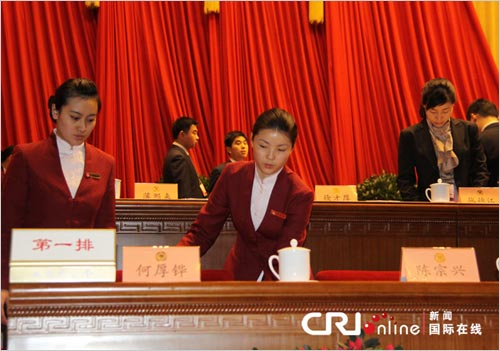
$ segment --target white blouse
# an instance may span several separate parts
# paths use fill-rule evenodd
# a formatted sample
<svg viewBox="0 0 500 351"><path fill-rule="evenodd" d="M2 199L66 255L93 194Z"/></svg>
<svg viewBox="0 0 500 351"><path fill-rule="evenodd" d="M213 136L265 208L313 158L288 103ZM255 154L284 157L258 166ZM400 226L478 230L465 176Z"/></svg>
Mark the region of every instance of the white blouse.
<svg viewBox="0 0 500 351"><path fill-rule="evenodd" d="M75 197L84 172L85 158L85 148L84 143L77 146L72 146L57 135L55 128L54 131L56 138L60 161L65 179L73 199Z"/></svg>
<svg viewBox="0 0 500 351"><path fill-rule="evenodd" d="M257 167L256 165L255 173L252 190L251 201L251 215L253 224L256 231L261 223L265 215L268 205L271 194L276 182L278 174L281 172L281 169L274 174L269 176L264 179L260 179L257 171Z"/></svg>

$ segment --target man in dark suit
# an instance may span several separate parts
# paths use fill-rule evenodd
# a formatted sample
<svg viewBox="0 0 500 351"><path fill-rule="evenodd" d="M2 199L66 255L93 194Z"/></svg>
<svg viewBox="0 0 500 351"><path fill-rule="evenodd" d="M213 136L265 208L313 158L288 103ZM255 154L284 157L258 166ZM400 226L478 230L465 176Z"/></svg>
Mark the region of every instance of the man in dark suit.
<svg viewBox="0 0 500 351"><path fill-rule="evenodd" d="M226 134L224 141L225 146L226 150L229 160L225 162L220 164L213 169L210 175L210 182L207 191L210 193L213 189L219 177L227 163L231 162L242 161L246 160L248 153L248 141L246 136L243 132L235 130L230 132Z"/></svg>
<svg viewBox="0 0 500 351"><path fill-rule="evenodd" d="M196 120L190 117L180 117L174 122L172 130L174 139L173 145L168 151L163 168L163 183L174 183L178 184L178 198L202 198L206 197L206 191L203 185L199 180L198 175L189 155L189 150L193 148L199 140L197 124Z"/></svg>
<svg viewBox="0 0 500 351"><path fill-rule="evenodd" d="M494 103L488 100L480 98L474 101L467 109L467 119L477 124L480 134L480 140L486 154L488 171L490 172L490 178L488 186L493 187L498 187L499 169L499 158L498 154L499 144L499 119L498 121L499 112Z"/></svg>

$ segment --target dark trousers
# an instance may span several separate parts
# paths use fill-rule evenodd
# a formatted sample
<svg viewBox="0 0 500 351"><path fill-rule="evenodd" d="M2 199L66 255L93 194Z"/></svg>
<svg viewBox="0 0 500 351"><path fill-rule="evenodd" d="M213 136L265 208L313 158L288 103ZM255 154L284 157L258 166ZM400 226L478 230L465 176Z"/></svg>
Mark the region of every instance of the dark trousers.
<svg viewBox="0 0 500 351"><path fill-rule="evenodd" d="M1 327L2 341L1 339L2 345L1 349L4 350L8 349L7 348L7 325L3 325L2 323Z"/></svg>

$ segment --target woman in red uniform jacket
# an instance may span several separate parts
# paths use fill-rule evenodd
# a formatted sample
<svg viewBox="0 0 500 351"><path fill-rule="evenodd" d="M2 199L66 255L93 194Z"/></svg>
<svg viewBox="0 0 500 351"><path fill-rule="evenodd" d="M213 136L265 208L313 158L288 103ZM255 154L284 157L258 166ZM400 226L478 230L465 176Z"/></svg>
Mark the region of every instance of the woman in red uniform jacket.
<svg viewBox="0 0 500 351"><path fill-rule="evenodd" d="M228 216L231 215L232 221L238 233L236 241L226 260L225 268L233 273L236 280L257 280L263 272L263 280L274 280L268 266L268 258L282 248L290 246L290 239L296 239L301 247L306 239L306 226L309 221L314 195L312 190L292 171L285 165L293 149L297 135L297 129L293 117L286 111L276 108L267 111L260 115L254 125L252 132L252 142L255 161L231 163L226 165L207 202L200 211L197 218L186 235L181 240L178 245L183 246L200 246L201 255L207 252L217 238Z"/></svg>
<svg viewBox="0 0 500 351"><path fill-rule="evenodd" d="M53 133L47 139L37 142L16 146L2 186L2 290L8 285L8 272L10 252L11 228L115 228L115 162L113 157L85 142L95 127L97 115L101 106L96 86L92 81L85 79L70 79L63 83L49 99L50 115L56 126Z"/></svg>

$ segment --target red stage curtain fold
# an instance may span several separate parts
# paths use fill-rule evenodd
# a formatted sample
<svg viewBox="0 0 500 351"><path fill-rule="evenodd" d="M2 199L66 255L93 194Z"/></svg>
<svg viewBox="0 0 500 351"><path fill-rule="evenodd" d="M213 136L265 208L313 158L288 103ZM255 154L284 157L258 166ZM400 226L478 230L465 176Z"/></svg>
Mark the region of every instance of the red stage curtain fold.
<svg viewBox="0 0 500 351"><path fill-rule="evenodd" d="M454 84L457 91L456 117L464 119L467 106L476 98L484 97L498 103L498 71L487 45L471 3L467 2L403 2L325 2L328 58L330 62L329 85L330 114L332 118L334 179L336 184L352 184L384 169L391 172L397 173L397 144L400 130L419 121L418 110L421 90L426 81L439 76L449 78Z"/></svg>
<svg viewBox="0 0 500 351"><path fill-rule="evenodd" d="M115 156L117 160L117 175L123 179L125 197L132 194L134 182L158 182L161 177L164 157L173 140L171 129L173 121L182 115L194 116L199 122L202 151L214 149L213 140L206 134L207 124L212 123L211 99L211 88L209 82L209 63L207 59L207 18L203 13L203 2L102 2L99 11L99 20L97 46L98 65L96 71L96 80L103 98L107 103L103 105L101 122L104 127L98 131L96 143ZM210 158L201 158L198 146L192 153L195 164L203 174L212 163Z"/></svg>
<svg viewBox="0 0 500 351"><path fill-rule="evenodd" d="M57 86L70 77L83 77L94 78L95 44L97 21L94 14L86 9L83 2L1 2L2 54L2 72L1 76L2 96L1 121L2 149L8 145L35 141L46 138L54 127L50 118L47 102Z"/></svg>

